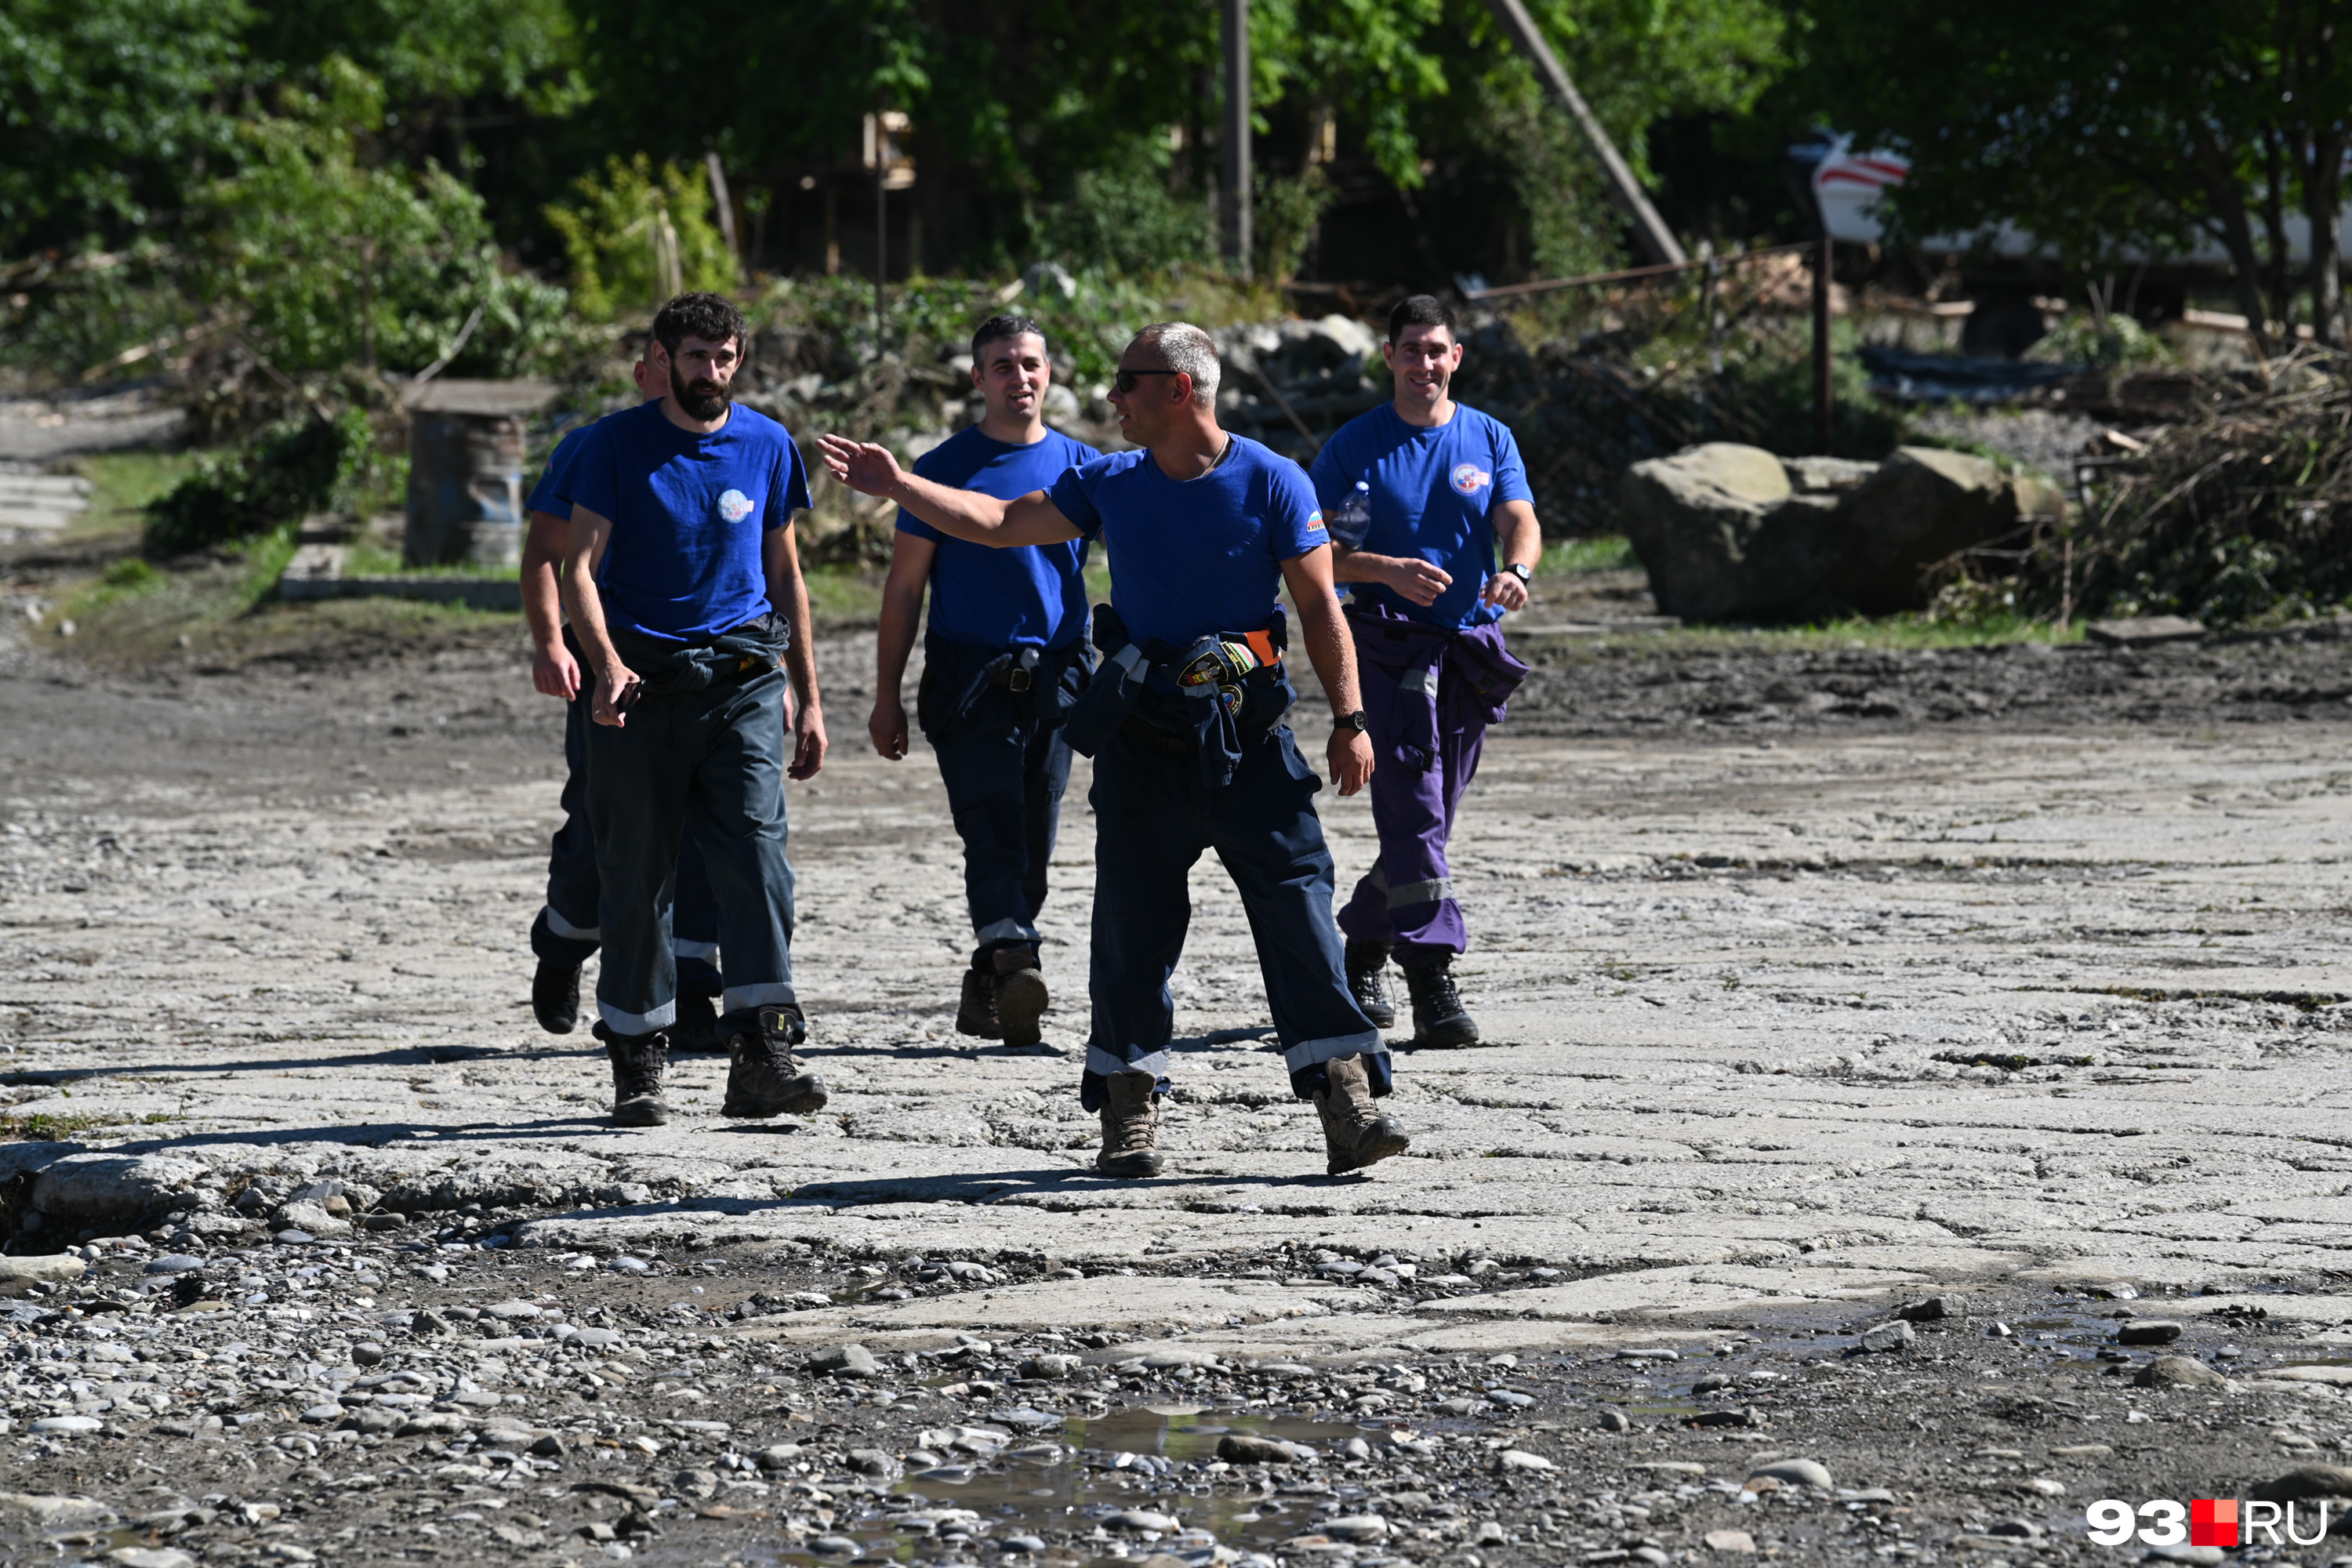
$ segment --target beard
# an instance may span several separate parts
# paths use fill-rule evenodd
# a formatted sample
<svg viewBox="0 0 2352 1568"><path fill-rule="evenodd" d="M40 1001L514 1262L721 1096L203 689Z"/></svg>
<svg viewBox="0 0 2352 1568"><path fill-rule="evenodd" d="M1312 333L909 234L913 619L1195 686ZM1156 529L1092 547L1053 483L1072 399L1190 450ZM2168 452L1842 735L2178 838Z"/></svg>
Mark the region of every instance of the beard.
<svg viewBox="0 0 2352 1568"><path fill-rule="evenodd" d="M730 401L729 389L715 381L700 380L689 383L681 380L674 366L670 374L670 391L679 407L695 419L706 421L719 417L727 408Z"/></svg>

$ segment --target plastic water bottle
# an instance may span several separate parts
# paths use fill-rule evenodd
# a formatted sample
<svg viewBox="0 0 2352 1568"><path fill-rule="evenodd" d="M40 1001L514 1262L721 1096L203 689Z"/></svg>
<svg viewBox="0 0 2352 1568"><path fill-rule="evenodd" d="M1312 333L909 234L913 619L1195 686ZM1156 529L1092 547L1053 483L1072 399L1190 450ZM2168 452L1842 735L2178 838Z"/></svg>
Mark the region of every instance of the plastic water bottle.
<svg viewBox="0 0 2352 1568"><path fill-rule="evenodd" d="M1361 549L1368 533L1370 519L1369 482L1360 479L1355 485L1352 492L1327 521L1327 526L1334 541L1351 549Z"/></svg>

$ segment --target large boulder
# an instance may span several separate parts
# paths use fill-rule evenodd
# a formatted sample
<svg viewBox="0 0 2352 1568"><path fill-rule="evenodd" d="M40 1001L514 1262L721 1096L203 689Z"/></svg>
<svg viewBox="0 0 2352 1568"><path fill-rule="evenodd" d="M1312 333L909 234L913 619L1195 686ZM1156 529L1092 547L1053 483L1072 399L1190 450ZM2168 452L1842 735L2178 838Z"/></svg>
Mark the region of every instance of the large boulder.
<svg viewBox="0 0 2352 1568"><path fill-rule="evenodd" d="M1848 551L1836 574L1836 596L1863 614L1879 615L1922 606L1928 597L1921 576L1925 569L1957 553L2013 531L2019 521L2016 494L2008 478L1988 458L1937 448L1900 447L1847 498L1843 506Z"/></svg>
<svg viewBox="0 0 2352 1568"><path fill-rule="evenodd" d="M1759 447L1712 442L1630 467L1621 485L1621 502L1630 539L1649 574L1660 609L1687 620L1788 621L1856 612L1874 615L1921 607L1929 598L1929 569L1956 553L2014 534L2026 518L2055 512L2063 504L2045 483L2007 477L1987 459L1939 449L1903 447L1880 465L1813 458L1782 459Z"/></svg>
<svg viewBox="0 0 2352 1568"><path fill-rule="evenodd" d="M1780 459L1761 448L1729 443L1709 443L1630 467L1622 484L1621 501L1630 539L1649 574L1660 610L1687 620L1774 619L1801 612L1835 562L1833 531L1827 527L1836 510L1835 497L1800 496Z"/></svg>

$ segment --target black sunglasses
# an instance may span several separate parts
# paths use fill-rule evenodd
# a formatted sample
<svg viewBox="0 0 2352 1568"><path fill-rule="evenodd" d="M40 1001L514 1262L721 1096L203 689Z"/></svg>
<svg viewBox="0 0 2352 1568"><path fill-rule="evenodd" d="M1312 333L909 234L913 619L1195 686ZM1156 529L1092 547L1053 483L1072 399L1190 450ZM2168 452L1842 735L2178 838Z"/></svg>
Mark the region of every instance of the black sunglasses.
<svg viewBox="0 0 2352 1568"><path fill-rule="evenodd" d="M1171 369L1140 369L1133 370L1122 368L1116 372L1113 384L1116 390L1122 395L1130 394L1135 390L1138 380L1145 376L1172 375L1185 373Z"/></svg>

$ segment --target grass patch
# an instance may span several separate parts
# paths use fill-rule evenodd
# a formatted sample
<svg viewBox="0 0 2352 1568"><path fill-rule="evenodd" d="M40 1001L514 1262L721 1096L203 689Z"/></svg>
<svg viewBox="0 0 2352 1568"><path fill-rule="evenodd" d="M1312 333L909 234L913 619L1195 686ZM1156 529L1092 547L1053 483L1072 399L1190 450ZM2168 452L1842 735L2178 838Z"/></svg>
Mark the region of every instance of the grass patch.
<svg viewBox="0 0 2352 1568"><path fill-rule="evenodd" d="M350 544L343 569L344 576L360 578L408 577L429 579L520 579L520 565L485 565L467 563L426 566L410 565L402 553L373 540L362 540Z"/></svg>
<svg viewBox="0 0 2352 1568"><path fill-rule="evenodd" d="M109 1128L166 1124L185 1119L173 1113L153 1112L141 1117L98 1111L48 1112L37 1111L27 1113L0 1113L0 1141L64 1141Z"/></svg>
<svg viewBox="0 0 2352 1568"><path fill-rule="evenodd" d="M64 531L64 537L82 537L137 530L143 526L145 509L178 485L194 468L203 454L192 451L174 452L131 451L84 457L74 465L76 471L93 485L89 507Z"/></svg>
<svg viewBox="0 0 2352 1568"><path fill-rule="evenodd" d="M1874 618L1856 617L1803 626L1690 626L1611 633L1606 638L1565 639L1620 650L1663 653L1707 651L1727 655L1805 651L1921 649L1980 647L2035 643L2061 646L2082 642L2084 629L2079 620L2062 631L2054 624L2012 614L1968 622L1932 619L1921 611ZM1536 643L1558 646L1552 638L1535 638Z"/></svg>
<svg viewBox="0 0 2352 1568"><path fill-rule="evenodd" d="M1640 563L1629 541L1622 535L1608 535L1553 542L1545 547L1538 571L1538 577L1577 574L1638 569Z"/></svg>
<svg viewBox="0 0 2352 1568"><path fill-rule="evenodd" d="M878 620L885 574L880 568L849 564L804 566L803 574L814 624L821 628L835 625L870 626Z"/></svg>

